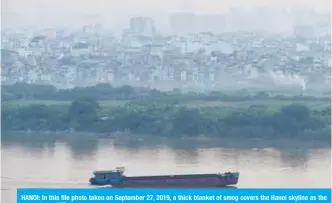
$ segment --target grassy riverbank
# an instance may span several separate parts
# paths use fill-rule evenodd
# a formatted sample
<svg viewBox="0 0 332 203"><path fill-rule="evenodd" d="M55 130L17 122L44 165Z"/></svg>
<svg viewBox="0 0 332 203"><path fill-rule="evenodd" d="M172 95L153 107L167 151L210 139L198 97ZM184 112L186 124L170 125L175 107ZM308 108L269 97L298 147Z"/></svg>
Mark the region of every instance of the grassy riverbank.
<svg viewBox="0 0 332 203"><path fill-rule="evenodd" d="M179 101L178 103L184 105L188 107L198 108L203 107L233 107L237 108L242 106L245 107L249 107L253 105L264 105L268 106L272 108L280 108L283 106L292 104L294 101L288 100L260 100L256 100L240 101L212 101L196 100L183 102ZM45 100L13 100L9 101L5 101L1 104L6 108L14 108L27 106L34 105L59 106L69 106L72 101ZM307 101L295 101L297 104L301 104L309 107L310 108L322 108L328 106L328 102L324 101ZM122 106L131 101L129 100L99 100L100 105L104 107Z"/></svg>
<svg viewBox="0 0 332 203"><path fill-rule="evenodd" d="M212 92L203 94L193 93L182 93L177 91L169 92L161 92L154 90L126 87L114 88L108 85L101 85L93 87L79 88L68 90L55 90L51 87L39 86L19 87L14 85L6 87L5 98L2 102L2 129L9 130L62 131L70 130L74 131L108 133L120 131L125 131L140 134L152 134L156 136L176 136L180 135L195 136L201 135L212 136L222 136L227 137L231 136L270 137L305 137L330 139L330 99L299 96L290 96L274 95L264 92L241 94L230 94L226 95L220 92Z"/></svg>

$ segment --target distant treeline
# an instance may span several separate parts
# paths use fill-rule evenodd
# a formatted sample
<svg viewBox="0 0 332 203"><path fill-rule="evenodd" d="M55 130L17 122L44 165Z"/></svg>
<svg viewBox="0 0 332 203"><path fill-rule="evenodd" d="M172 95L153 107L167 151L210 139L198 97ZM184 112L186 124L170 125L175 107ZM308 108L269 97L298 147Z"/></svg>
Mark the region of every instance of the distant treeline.
<svg viewBox="0 0 332 203"><path fill-rule="evenodd" d="M2 85L2 92L1 90L2 101L19 100L48 100L71 101L83 98L93 98L97 100L145 100L149 101L153 100L158 101L165 101L174 103L194 100L213 101L235 101L260 100L286 100L297 101L301 100L308 101L314 101L318 100L323 101L330 101L330 97L315 97L298 95L292 96L276 95L272 95L266 92L259 92L251 93L245 90L229 93L213 91L206 93L200 93L194 92L182 93L178 88L170 92L164 92L154 89L127 86L117 87L113 87L109 84L100 84L88 87L76 87L72 89L57 89L56 87L49 85L42 85L18 83L11 85Z"/></svg>
<svg viewBox="0 0 332 203"><path fill-rule="evenodd" d="M141 134L151 134L157 136L178 136L182 135L195 136L201 135L222 137L226 136L243 137L284 137L282 136L316 139L324 139L329 140L331 137L330 132L331 108L329 107L316 110L311 110L307 106L299 104L286 105L277 111L272 111L266 106L252 106L248 108L228 111L225 107L214 107L188 108L181 105L177 105L161 103L152 103L130 102L122 106L114 106L110 108L102 108L95 99L88 98L73 100L69 106L49 106L38 104L16 108L2 108L1 118L3 130L15 130L22 131L26 130L41 131L79 131L105 133L109 133L119 131L124 131ZM52 88L53 93L47 90L38 92L41 94L20 96L23 98L27 96L48 99L55 95L60 98L65 99L73 97L79 97L79 92L90 95L95 93L97 98L108 98L113 96L109 93L105 95L99 93L104 89L112 90L116 96L116 94L120 95L120 89L105 85L88 88L78 88L71 90L56 90ZM124 97L129 98L128 95L138 95L133 88L126 87L128 92ZM156 92L156 94L164 95L164 93ZM98 95L92 90L99 91ZM48 94L50 97L42 97ZM16 89L16 93L20 91Z"/></svg>

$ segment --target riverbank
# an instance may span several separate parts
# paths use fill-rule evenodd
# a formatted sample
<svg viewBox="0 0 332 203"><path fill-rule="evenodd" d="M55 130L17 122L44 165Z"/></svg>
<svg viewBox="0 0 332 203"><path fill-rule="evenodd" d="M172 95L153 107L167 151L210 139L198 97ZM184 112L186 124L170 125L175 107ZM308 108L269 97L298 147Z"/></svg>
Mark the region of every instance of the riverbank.
<svg viewBox="0 0 332 203"><path fill-rule="evenodd" d="M330 130L331 110L329 97L311 97L300 95L289 96L275 95L265 92L251 92L244 90L240 92L228 92L184 93L177 90L170 92L161 92L157 90L138 88L127 86L115 88L108 84L101 84L91 87L81 87L72 89L60 90L52 86L19 84L2 87L2 129L14 131L45 131L105 133L122 132L159 136L200 136L223 137L255 137L259 138L278 137L303 137L325 139L331 139Z"/></svg>
<svg viewBox="0 0 332 203"><path fill-rule="evenodd" d="M250 89L243 89L223 91L193 92L184 92L179 89L173 89L173 91L163 92L155 89L147 88L126 86L118 87L114 87L109 84L100 84L88 87L78 87L71 89L58 89L50 85L42 85L17 83L19 84L7 85L2 85L1 98L2 102L7 101L21 100L28 101L35 101L39 100L46 101L51 101L66 102L84 98L93 98L99 101L118 101L122 102L131 101L136 101L147 102L152 101L172 103L198 101L201 102L220 102L255 101L261 100L266 101L312 102L328 102L330 105L331 99L330 95L312 96L304 94L300 92L294 92L292 95L290 92L280 93L261 91Z"/></svg>
<svg viewBox="0 0 332 203"><path fill-rule="evenodd" d="M255 137L264 138L277 136L278 137L291 137L330 138L330 112L328 107L316 108L310 108L305 105L296 103L283 106L279 108L275 106L271 107L264 105L233 106L233 108L228 106L206 106L190 107L183 105L151 104L132 102L117 106L102 106L96 100L89 99L71 101L70 105L54 105L34 104L19 106L9 108L10 104L2 105L2 130L37 131L61 131L84 132L99 133L128 132L138 134L152 134L156 136L197 136L202 135L206 136L229 137L237 136L246 137Z"/></svg>

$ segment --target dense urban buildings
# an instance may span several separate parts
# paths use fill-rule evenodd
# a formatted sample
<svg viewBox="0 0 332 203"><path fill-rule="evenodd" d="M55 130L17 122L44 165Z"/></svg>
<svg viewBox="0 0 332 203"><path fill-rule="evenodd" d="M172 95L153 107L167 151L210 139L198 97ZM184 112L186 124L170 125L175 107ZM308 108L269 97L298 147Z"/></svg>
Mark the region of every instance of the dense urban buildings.
<svg viewBox="0 0 332 203"><path fill-rule="evenodd" d="M55 28L36 31L20 30L2 32L2 47L1 51L2 59L2 83L26 82L31 83L50 84L65 88L82 85L90 85L102 82L124 84L147 84L154 87L164 86L175 87L218 88L222 86L233 84L245 86L256 84L296 85L303 90L316 85L330 87L331 57L331 49L330 30L326 20L313 23L306 23L295 21L291 25L287 25L284 35L276 29L283 30L276 24L272 26L267 19L261 19L256 15L242 14L242 18L235 14L240 10L233 10L230 15L200 15L188 12L171 14L169 22L173 34L158 33L158 24L150 17L139 16L128 19L128 29L124 30L122 36L116 36L103 29L103 25L97 23L83 26L80 30L70 31ZM275 15L262 10L255 10L263 15ZM247 21L251 19L253 22L259 21L256 25Z"/></svg>

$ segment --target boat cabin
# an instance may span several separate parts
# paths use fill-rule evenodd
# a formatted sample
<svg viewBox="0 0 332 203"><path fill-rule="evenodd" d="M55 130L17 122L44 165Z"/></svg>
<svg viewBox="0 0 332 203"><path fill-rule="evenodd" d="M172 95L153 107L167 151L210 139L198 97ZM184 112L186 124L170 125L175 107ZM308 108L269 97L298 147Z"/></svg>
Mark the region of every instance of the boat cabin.
<svg viewBox="0 0 332 203"><path fill-rule="evenodd" d="M114 170L98 171L94 171L93 174L94 174L96 179L121 179L125 176L123 174L125 170L123 167L118 167Z"/></svg>

